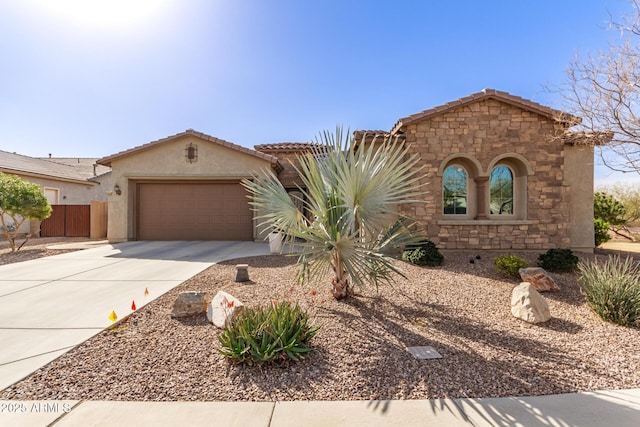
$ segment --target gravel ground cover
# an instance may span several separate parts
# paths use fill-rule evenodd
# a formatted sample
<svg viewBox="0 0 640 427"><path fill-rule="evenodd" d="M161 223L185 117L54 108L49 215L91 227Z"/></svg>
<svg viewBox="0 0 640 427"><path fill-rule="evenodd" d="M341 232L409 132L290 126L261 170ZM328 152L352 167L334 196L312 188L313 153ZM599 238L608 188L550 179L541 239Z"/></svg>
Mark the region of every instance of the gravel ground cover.
<svg viewBox="0 0 640 427"><path fill-rule="evenodd" d="M0 236L0 265L30 260L63 253L75 251L75 249L54 250L45 248L48 246L57 244L81 241L87 241L90 239L84 238L52 237L40 238L31 238L26 243L19 251L12 252L9 243L4 236ZM24 239L17 239L18 246L24 242Z"/></svg>
<svg viewBox="0 0 640 427"><path fill-rule="evenodd" d="M437 268L424 268L402 263L407 279L400 278L389 287L357 289L357 295L346 302L335 301L329 294L328 281L302 286L295 284L294 258L282 256L250 257L215 265L131 315L128 319L93 338L0 393L0 399L69 399L171 401L240 401L410 399L541 395L592 390L640 387L640 330L602 322L586 305L573 274L553 274L562 291L546 295L553 318L545 324L533 326L510 316L510 293L517 282L505 280L496 274L492 261L499 253L444 251L445 264ZM169 315L177 293L190 290L215 292L223 289L250 306L285 300L298 301L321 329L312 342L315 349L304 361L283 366L233 366L217 352L219 331L203 316L173 320ZM406 350L407 346L432 345L444 358L432 360L415 360ZM233 281L236 263L248 263L251 282L237 284ZM537 253L514 253L534 263ZM482 259L470 262L478 253Z"/></svg>

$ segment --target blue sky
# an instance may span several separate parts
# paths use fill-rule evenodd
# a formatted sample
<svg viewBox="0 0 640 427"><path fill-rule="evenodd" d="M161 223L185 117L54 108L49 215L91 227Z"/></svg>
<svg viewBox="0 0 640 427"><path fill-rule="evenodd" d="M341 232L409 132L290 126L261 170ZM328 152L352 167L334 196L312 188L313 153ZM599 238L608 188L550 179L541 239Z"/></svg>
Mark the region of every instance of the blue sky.
<svg viewBox="0 0 640 427"><path fill-rule="evenodd" d="M269 0L0 0L0 149L32 156L102 157L191 128L248 147L265 143L312 140L320 131L341 124L356 129L390 129L397 119L491 87L557 108L563 108L561 97L544 89L562 82L569 59L575 54L606 48L607 41L619 35L606 29L610 14L615 17L631 9L627 0L477 0L441 1ZM602 183L611 172L597 166L596 179Z"/></svg>

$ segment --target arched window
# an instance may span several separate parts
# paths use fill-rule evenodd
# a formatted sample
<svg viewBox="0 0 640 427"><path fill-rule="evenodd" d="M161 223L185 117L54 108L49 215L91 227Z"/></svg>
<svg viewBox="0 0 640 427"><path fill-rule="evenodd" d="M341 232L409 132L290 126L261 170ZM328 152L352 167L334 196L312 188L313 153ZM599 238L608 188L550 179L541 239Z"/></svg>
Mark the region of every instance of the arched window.
<svg viewBox="0 0 640 427"><path fill-rule="evenodd" d="M490 214L497 215L514 215L514 181L513 174L510 168L504 165L497 165L491 172L489 183L490 189Z"/></svg>
<svg viewBox="0 0 640 427"><path fill-rule="evenodd" d="M463 215L467 214L468 191L467 180L467 172L461 165L453 165L446 168L443 175L443 214Z"/></svg>

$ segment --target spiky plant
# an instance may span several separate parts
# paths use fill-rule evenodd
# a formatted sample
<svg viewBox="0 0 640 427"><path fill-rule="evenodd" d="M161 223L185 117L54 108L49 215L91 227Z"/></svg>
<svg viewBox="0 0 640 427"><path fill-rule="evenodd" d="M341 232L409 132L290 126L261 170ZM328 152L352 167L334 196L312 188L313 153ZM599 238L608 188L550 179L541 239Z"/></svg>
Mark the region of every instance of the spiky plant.
<svg viewBox="0 0 640 427"><path fill-rule="evenodd" d="M274 173L268 171L242 183L253 196L251 203L262 226L272 227L285 235L285 243L293 243L300 248L298 281L304 282L324 277L329 271L333 272L331 292L336 299L343 299L351 293L351 282L356 285L371 283L376 286L391 279L393 273L402 274L389 255L407 244L414 244L420 240L413 223L405 218L398 220L397 205L419 201L421 186L417 155L410 155L407 147L401 140L375 139L369 144L363 136L361 145L339 126L334 134L324 131L317 139L318 145L309 153L298 156L299 167L293 165L300 176L302 184L299 189L303 196L304 214L299 210Z"/></svg>

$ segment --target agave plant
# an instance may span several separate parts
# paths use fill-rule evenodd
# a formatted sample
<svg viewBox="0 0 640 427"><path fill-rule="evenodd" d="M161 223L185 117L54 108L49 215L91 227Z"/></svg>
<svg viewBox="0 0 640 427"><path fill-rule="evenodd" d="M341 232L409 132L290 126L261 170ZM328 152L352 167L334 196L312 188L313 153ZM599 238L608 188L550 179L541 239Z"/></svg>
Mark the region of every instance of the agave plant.
<svg viewBox="0 0 640 427"><path fill-rule="evenodd" d="M312 152L298 156L299 167L294 166L301 179L300 191L305 213L300 211L275 174L269 171L242 183L252 196L252 205L263 225L285 234L285 242L300 248L298 281L303 282L324 277L332 270L332 294L337 299L345 298L352 292L352 285L378 284L390 281L393 273L403 275L389 255L405 245L415 243L420 240L413 222L404 217L398 218L397 205L415 202L422 195L417 155L410 155L404 143L396 140L379 139L367 144L358 144L348 130L345 135L339 126L334 134L325 131L316 139L318 143Z"/></svg>

